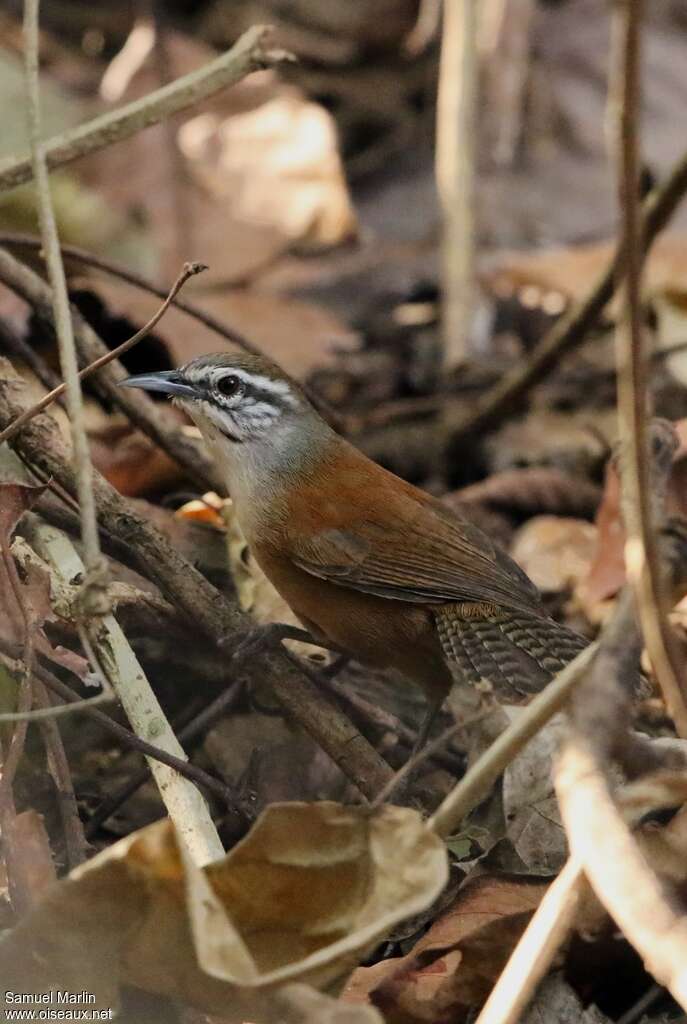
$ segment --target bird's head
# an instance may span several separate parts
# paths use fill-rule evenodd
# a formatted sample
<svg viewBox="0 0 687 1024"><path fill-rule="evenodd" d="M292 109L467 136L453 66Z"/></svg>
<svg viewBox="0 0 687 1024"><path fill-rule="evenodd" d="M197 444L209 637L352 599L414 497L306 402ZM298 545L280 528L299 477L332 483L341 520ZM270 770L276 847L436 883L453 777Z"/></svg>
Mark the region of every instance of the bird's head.
<svg viewBox="0 0 687 1024"><path fill-rule="evenodd" d="M237 470L250 467L254 474L261 469L295 467L319 440L331 435L331 431L312 406L299 386L275 364L264 357L248 353L223 352L198 357L175 370L153 372L130 377L120 382L124 386L165 393L191 417L215 455L234 477Z"/></svg>

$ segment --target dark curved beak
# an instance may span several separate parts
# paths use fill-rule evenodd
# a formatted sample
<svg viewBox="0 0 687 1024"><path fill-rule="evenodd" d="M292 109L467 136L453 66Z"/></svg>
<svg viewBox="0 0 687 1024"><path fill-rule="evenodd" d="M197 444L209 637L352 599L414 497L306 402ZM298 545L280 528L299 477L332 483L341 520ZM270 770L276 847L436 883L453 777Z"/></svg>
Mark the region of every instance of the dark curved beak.
<svg viewBox="0 0 687 1024"><path fill-rule="evenodd" d="M174 396L190 398L197 397L197 393L193 386L186 382L178 370L167 370L132 376L119 382L119 386L139 388L149 391L156 391Z"/></svg>

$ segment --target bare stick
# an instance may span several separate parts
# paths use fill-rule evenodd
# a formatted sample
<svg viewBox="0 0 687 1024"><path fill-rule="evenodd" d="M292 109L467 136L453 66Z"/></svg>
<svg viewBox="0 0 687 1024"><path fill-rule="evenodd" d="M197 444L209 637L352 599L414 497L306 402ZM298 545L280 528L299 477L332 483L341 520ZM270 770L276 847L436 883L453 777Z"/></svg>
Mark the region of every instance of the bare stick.
<svg viewBox="0 0 687 1024"><path fill-rule="evenodd" d="M377 795L371 805L370 809L375 810L390 799L401 783L416 771L419 766L435 756L437 752L443 750L451 740L466 730L477 724L493 712L493 706L484 711L480 712L464 721L456 722L435 739L426 745L406 761Z"/></svg>
<svg viewBox="0 0 687 1024"><path fill-rule="evenodd" d="M531 702L481 756L444 800L426 825L442 836L448 836L458 827L462 819L479 804L508 765L550 718L564 706L575 686L582 680L598 649L598 642L594 642L580 652Z"/></svg>
<svg viewBox="0 0 687 1024"><path fill-rule="evenodd" d="M641 640L631 588L626 586L617 600L612 617L604 627L593 662L573 697L571 715L573 726L578 736L584 736L603 764L615 759L634 773L650 764L655 753L651 748L641 751L641 760L631 734L631 681L636 674L641 652ZM515 1024L568 932L581 884L582 865L578 857L571 856L559 878L552 885L516 947L482 1011L477 1024ZM674 437L672 429L661 421L653 425L652 436L654 458L652 484L657 496L657 511L663 518L665 492L670 471ZM632 792L636 814L638 805L646 803L638 783L628 787L625 804L630 816L633 811L629 798ZM638 813L645 814L645 806L640 806Z"/></svg>
<svg viewBox="0 0 687 1024"><path fill-rule="evenodd" d="M571 856L547 891L510 957L507 964L483 1007L475 1024L517 1024L527 1004L573 926L575 915L583 889L584 867L578 857ZM664 788L658 780L648 787L645 781L630 784L618 792L618 801L624 821L632 829L650 811L675 805L680 792L685 793L685 772L678 772ZM594 667L596 679L587 683L588 687L599 684L604 687L603 669L598 659ZM659 777L664 780L666 772L661 772Z"/></svg>
<svg viewBox="0 0 687 1024"><path fill-rule="evenodd" d="M69 413L85 563L89 574L102 567L92 481L93 473L85 427L82 397L78 377L78 366L65 277L50 192L44 146L41 140L41 125L38 68L38 20L39 0L25 0L24 17L25 68L28 99L28 121L32 169L36 187L40 227L52 294L53 311L63 378L66 386L67 408Z"/></svg>
<svg viewBox="0 0 687 1024"><path fill-rule="evenodd" d="M625 555L627 577L635 590L645 642L668 708L679 735L687 739L687 710L681 662L674 645L665 613L665 603L652 512L649 460L647 456L647 362L642 325L640 227L638 206L641 30L642 0L617 0L613 21L610 98L617 138L618 188L622 229L621 246L624 255L625 276L622 285L623 311L616 333L619 431L627 457L627 464L621 477L626 496L624 504L627 536Z"/></svg>
<svg viewBox="0 0 687 1024"><path fill-rule="evenodd" d="M558 366L563 355L581 344L595 324L614 293L622 266L622 253L617 248L608 266L590 292L584 299L572 306L566 315L561 317L535 348L526 364L505 375L502 380L482 396L473 410L466 415L455 414L450 425L451 438L465 437L492 428L515 409L525 394ZM664 183L647 197L643 205L641 240L642 251L645 255L655 238L665 226L687 191L687 155L675 167Z"/></svg>
<svg viewBox="0 0 687 1024"><path fill-rule="evenodd" d="M517 1024L537 985L546 972L560 945L566 937L574 919L584 875L581 865L575 858L569 858L557 877L549 887L477 1018L476 1024Z"/></svg>
<svg viewBox="0 0 687 1024"><path fill-rule="evenodd" d="M88 845L79 813L68 760L57 723L52 718L41 722L39 726L46 754L48 769L54 782L66 848L68 865L71 870L86 859ZM46 708L51 706L50 698L43 684L34 675L33 682L34 700L41 707Z"/></svg>
<svg viewBox="0 0 687 1024"><path fill-rule="evenodd" d="M42 146L48 168L53 169L126 138L199 102L238 82L251 72L272 66L292 56L280 50L265 49L270 30L269 26L253 26L241 36L232 49L204 66L145 96L114 111L104 114L77 128L47 140ZM32 164L28 156L17 159L11 158L0 165L0 191L27 182L32 177Z"/></svg>
<svg viewBox="0 0 687 1024"><path fill-rule="evenodd" d="M180 760L187 760L184 751L173 732L141 667L112 613L100 617L96 627L84 628L87 637L82 638L91 662L98 666L117 694L135 733L145 739L154 738L158 747ZM177 830L196 862L202 865L222 856L223 850L203 796L192 783L155 759L149 762L161 797ZM63 534L34 517L29 523L31 543L37 553L49 563L64 588L84 571L81 561L71 543Z"/></svg>
<svg viewBox="0 0 687 1024"><path fill-rule="evenodd" d="M581 737L577 736L564 749L556 775L557 794L572 853L582 863L585 872L598 897L631 943L643 958L647 969L667 988L683 1009L687 1011L687 918L673 907L666 892L646 861L612 798L606 781L592 752Z"/></svg>
<svg viewBox="0 0 687 1024"><path fill-rule="evenodd" d="M61 248L63 256L80 263L98 270L116 279L121 280L144 292L155 295L162 300L165 296L165 291L129 268L73 245L63 244ZM226 340L252 353L259 353L259 349L241 334L195 304L175 296L172 301L172 305L194 319L200 322ZM0 231L0 245L13 249L17 247L39 252L41 244L39 239L20 233Z"/></svg>
<svg viewBox="0 0 687 1024"><path fill-rule="evenodd" d="M161 299L165 299L165 292L143 277L116 263L90 253L75 246L61 245L63 256L92 267L120 280L124 281L141 290L157 296ZM260 354L260 349L237 330L195 304L175 297L172 304L184 313L204 325L227 341L251 353ZM321 414L340 432L345 432L348 428L348 418L327 404L306 382L303 386L309 398ZM22 247L40 251L40 241L30 236L17 233L0 231L0 246L7 246L11 248ZM110 399L114 401L114 395L109 395ZM77 344L80 337L77 330Z"/></svg>
<svg viewBox="0 0 687 1024"><path fill-rule="evenodd" d="M128 351L136 344L146 337L159 321L184 283L191 277L208 268L202 263L185 263L183 268L162 305L148 322L131 337L112 350L102 355L78 373L78 379L82 381L101 368ZM22 426L63 394L67 385L63 382L51 390L38 402L28 409L6 429L0 432L0 444L10 439Z"/></svg>
<svg viewBox="0 0 687 1024"><path fill-rule="evenodd" d="M64 257L101 271L107 275L123 281L140 290L156 296L162 300L165 298L165 291L144 277L122 265L70 244L62 244L61 249ZM175 296L172 301L172 305L207 327L228 341L252 353L259 353L258 349L241 334L195 304ZM0 231L0 245L10 248L27 248L32 251L40 252L41 243L39 239L26 234Z"/></svg>
<svg viewBox="0 0 687 1024"><path fill-rule="evenodd" d="M475 108L478 66L476 37L478 0L452 0L444 3L442 40L437 108L436 176L443 214L441 273L442 279L442 328L445 366L452 367L464 361L468 346L471 322L474 268L474 216Z"/></svg>
<svg viewBox="0 0 687 1024"><path fill-rule="evenodd" d="M135 751L166 765L194 783L207 789L229 806L234 806L233 794L226 785L197 766L175 756L141 738L100 710L91 706L83 709L87 716L97 722L103 729L111 734L126 748ZM85 703L71 687L61 681L39 663L34 668L34 678L58 696L70 706ZM0 663L10 674L17 675L21 672L21 664L14 659L12 650L0 640Z"/></svg>
<svg viewBox="0 0 687 1024"><path fill-rule="evenodd" d="M179 741L186 745L208 730L217 719L227 714L237 702L243 688L240 681L228 688L177 732ZM137 772L110 793L93 812L89 818L86 828L86 834L89 838L95 835L103 823L128 799L146 782L150 775L150 768L145 766ZM227 800L225 794L225 802L244 817L243 813L234 800Z"/></svg>

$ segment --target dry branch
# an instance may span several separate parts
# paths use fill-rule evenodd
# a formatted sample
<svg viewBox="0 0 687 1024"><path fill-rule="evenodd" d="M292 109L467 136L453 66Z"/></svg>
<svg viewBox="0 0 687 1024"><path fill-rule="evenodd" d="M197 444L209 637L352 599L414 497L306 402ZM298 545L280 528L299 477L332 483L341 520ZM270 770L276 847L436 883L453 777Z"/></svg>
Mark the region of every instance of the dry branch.
<svg viewBox="0 0 687 1024"><path fill-rule="evenodd" d="M627 461L621 478L624 494L624 515L627 539L625 546L626 576L634 587L646 645L669 711L679 736L687 738L687 707L685 701L685 684L681 655L677 652L666 616L666 603L652 512L655 504L651 489L646 419L648 364L642 319L640 228L638 196L640 166L639 147L641 29L643 0L623 0L616 5L613 22L610 95L610 106L615 115L618 191L622 231L619 245L624 255L624 275L622 285L622 312L616 333L619 432Z"/></svg>
<svg viewBox="0 0 687 1024"><path fill-rule="evenodd" d="M615 803L598 760L579 733L567 746L561 758L557 776L557 794L572 853L579 859L598 897L632 944L644 959L647 970L670 991L683 1009L687 1011L687 917L672 905L667 893L646 861Z"/></svg>
<svg viewBox="0 0 687 1024"><path fill-rule="evenodd" d="M572 700L573 745L579 743L581 736L605 766L617 761L631 777L645 770L660 767L660 756L653 747L630 731L631 723L633 681L636 677L642 645L632 592L629 586L624 588L616 604L613 615L601 634L594 659L582 676ZM524 1008L568 933L584 872L582 860L571 846L571 857L544 899L515 949L482 1011L477 1024L516 1024ZM674 446L674 430L662 420L652 424L652 487L658 498L657 511L661 516Z"/></svg>
<svg viewBox="0 0 687 1024"><path fill-rule="evenodd" d="M463 818L481 802L508 765L549 719L563 707L577 684L583 679L598 649L598 643L593 643L578 654L532 701L473 765L463 778L447 796L427 824L442 836L448 836L458 827Z"/></svg>
<svg viewBox="0 0 687 1024"><path fill-rule="evenodd" d="M84 624L84 632L89 641L86 645L91 663L97 665L117 695L135 733L143 739L154 739L160 749L185 762L186 756L171 728L142 668L112 613L101 616L95 623ZM180 837L196 863L202 865L222 856L224 851L217 834L204 798L194 784L157 760L150 757L149 763L162 799ZM67 590L73 581L83 576L83 565L71 542L63 534L34 517L28 522L29 538L35 550L51 566L51 575Z"/></svg>
<svg viewBox="0 0 687 1024"><path fill-rule="evenodd" d="M63 244L61 248L63 257L100 271L118 280L123 281L140 290L156 296L161 300L165 299L166 292L142 276L117 263L73 245ZM250 352L257 353L258 349L241 334L195 304L175 295L172 300L172 305L186 314L204 325L224 339ZM0 231L0 245L9 249L22 248L39 253L41 244L39 239L20 233Z"/></svg>
<svg viewBox="0 0 687 1024"><path fill-rule="evenodd" d="M94 585L94 574L104 571L101 558L92 482L93 471L86 432L82 397L78 374L78 364L67 289L50 189L44 146L41 140L41 125L38 64L39 0L24 0L24 37L27 98L27 112L32 171L35 182L40 228L51 290L51 300L61 368L66 390L67 407L70 423L83 547L87 573L86 586Z"/></svg>
<svg viewBox="0 0 687 1024"><path fill-rule="evenodd" d="M476 153L475 128L475 110L478 72L477 35L479 0L452 0L443 4L443 24L437 105L436 176L443 217L441 254L442 326L445 365L450 368L463 362L468 351L473 305L474 275L474 186Z"/></svg>
<svg viewBox="0 0 687 1024"><path fill-rule="evenodd" d="M53 169L126 138L150 126L158 123L238 82L253 71L271 67L290 56L282 51L265 49L270 31L269 26L253 26L242 35L232 49L206 65L143 97L114 111L104 114L77 128L45 141L42 146L49 169ZM11 188L30 180L32 173L30 157L17 158L9 158L0 165L0 190Z"/></svg>

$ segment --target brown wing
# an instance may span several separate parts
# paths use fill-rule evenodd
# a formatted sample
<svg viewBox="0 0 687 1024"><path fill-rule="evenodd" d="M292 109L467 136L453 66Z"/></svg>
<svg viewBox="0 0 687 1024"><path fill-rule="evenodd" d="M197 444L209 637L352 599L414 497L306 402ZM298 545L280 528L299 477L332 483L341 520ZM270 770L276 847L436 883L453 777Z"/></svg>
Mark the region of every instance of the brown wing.
<svg viewBox="0 0 687 1024"><path fill-rule="evenodd" d="M349 511L346 524L290 537L291 558L296 565L308 573L344 587L395 600L437 604L462 601L487 602L506 607L540 609L540 599L537 589L523 571L477 527L460 519L454 512L423 493L407 486L407 491L377 495L381 502L371 501L352 522Z"/></svg>

